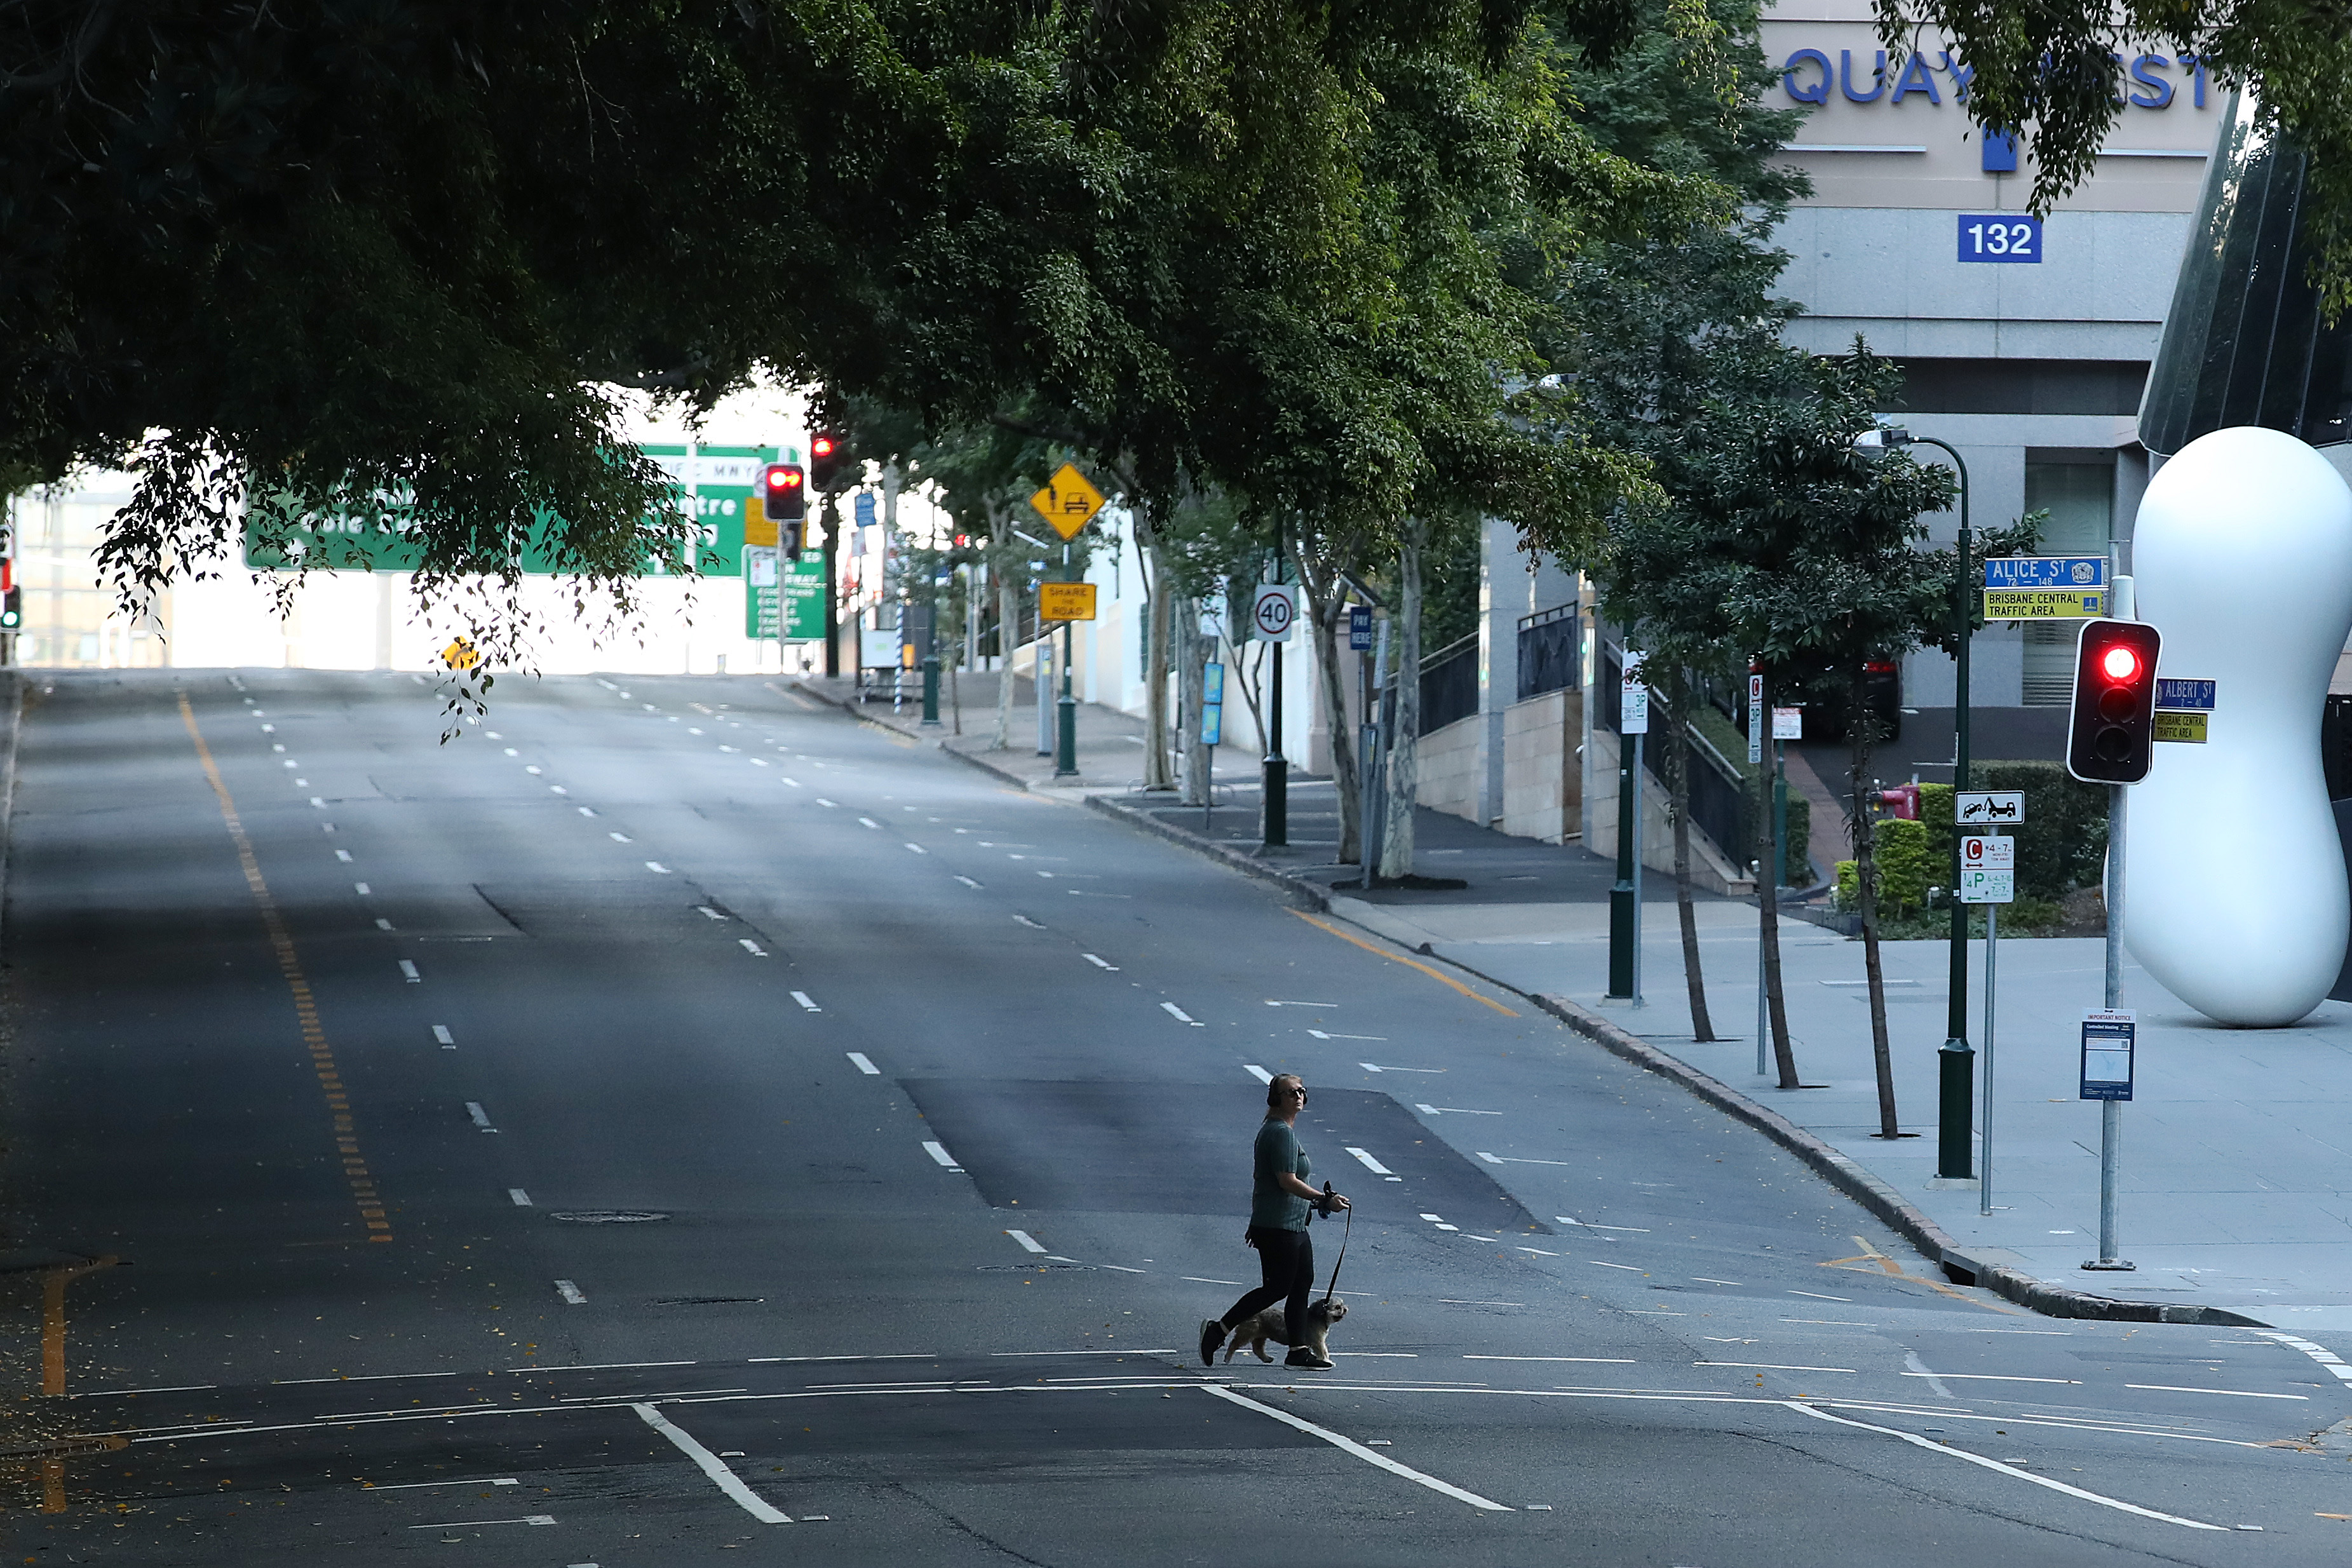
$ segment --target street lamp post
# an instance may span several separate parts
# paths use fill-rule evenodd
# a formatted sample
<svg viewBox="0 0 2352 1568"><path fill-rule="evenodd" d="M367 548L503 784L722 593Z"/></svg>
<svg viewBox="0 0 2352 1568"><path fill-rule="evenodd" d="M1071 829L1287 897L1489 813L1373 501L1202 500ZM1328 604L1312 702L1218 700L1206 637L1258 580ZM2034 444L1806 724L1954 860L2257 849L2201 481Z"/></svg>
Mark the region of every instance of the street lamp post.
<svg viewBox="0 0 2352 1568"><path fill-rule="evenodd" d="M1937 1173L1943 1180L1971 1180L1974 1052L1968 1039L1968 907L1958 900L1958 838L1956 821L1952 861L1947 887L1951 908L1948 1037L1938 1051L1939 1100ZM1968 471L1958 449L1939 439L1915 436L1899 426L1881 426L1857 438L1856 448L1868 453L1916 444L1934 447L1948 456L1958 473L1960 507L1954 597L1956 660L1954 792L1968 788L1970 729L1969 652L1972 629L1969 489Z"/></svg>

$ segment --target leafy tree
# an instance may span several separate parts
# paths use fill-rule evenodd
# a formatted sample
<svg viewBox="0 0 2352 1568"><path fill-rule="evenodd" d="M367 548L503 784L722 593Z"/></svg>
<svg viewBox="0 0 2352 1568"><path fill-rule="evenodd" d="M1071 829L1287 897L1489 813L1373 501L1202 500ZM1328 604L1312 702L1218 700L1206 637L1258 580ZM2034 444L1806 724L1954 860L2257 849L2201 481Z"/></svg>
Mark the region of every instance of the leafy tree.
<svg viewBox="0 0 2352 1568"><path fill-rule="evenodd" d="M1745 436L1755 405L1776 398L1791 363L1779 334L1798 308L1771 293L1787 257L1770 243L1771 232L1806 186L1802 174L1771 162L1802 114L1762 109L1759 97L1772 77L1761 54L1753 0L1709 0L1704 6L1654 0L1641 8L1637 37L1609 67L1580 75L1582 121L1601 145L1645 165L1713 179L1737 195L1734 209L1666 210L1634 232L1593 245L1567 269L1559 352L1595 437L1647 458L1668 512L1622 514L1620 531L1681 528L1670 510L1711 489L1713 460ZM1705 681L1745 672L1745 655L1712 619L1678 626L1664 610L1683 562L1637 546L1633 554L1604 554L1598 577L1607 615L1639 632L1657 690L1685 972L1695 1038L1712 1039L1690 881L1690 723ZM1640 575L1608 569L1639 556Z"/></svg>
<svg viewBox="0 0 2352 1568"><path fill-rule="evenodd" d="M0 114L16 154L0 173L0 460L51 476L79 461L128 462L141 480L106 549L118 585L132 600L230 549L248 495L306 510L410 508L429 596L478 574L511 588L530 540L624 608L641 557L682 537L659 474L620 440L619 387L697 408L761 374L884 397L939 426L977 425L1013 397L1066 412L1080 449L1129 455L1139 500L1167 496L1185 466L1255 500L1298 496L1392 519L1436 479L1540 515L1587 503L1619 476L1605 453L1529 454L1494 431L1494 369L1520 358L1519 300L1495 276L1486 234L1516 227L1547 246L1675 186L1595 149L1560 113L1556 56L1509 0L1337 10L1286 0L1043 10L1013 0L695 0L653 8L572 0L523 9L383 0L32 0L0 43ZM1622 31L1616 7L1599 1L1569 18L1587 38ZM478 638L495 663L519 645L488 626Z"/></svg>
<svg viewBox="0 0 2352 1568"><path fill-rule="evenodd" d="M1765 676L1768 703L1835 679L1853 686L1864 658L1916 645L1949 603L1928 593L1932 582L1948 596L1956 565L1949 553L1921 551L1920 515L1948 504L1949 475L1899 455L1874 464L1854 453L1853 438L1873 425L1872 405L1886 371L1858 343L1851 358L1824 360L1787 352L1776 396L1717 410L1727 434L1701 451L1679 479L1675 506L1643 515L1617 532L1601 575L1624 607L1640 609L1638 632L1673 662L1737 650L1754 659ZM1759 876L1769 1015L1781 1089L1799 1088L1779 973L1777 890L1769 871ZM1875 1046L1882 1068L1882 1112L1890 1111L1885 1022L1874 934L1874 867L1860 849ZM1761 810L1759 868L1772 866L1771 813ZM1867 845L1866 816L1857 836Z"/></svg>

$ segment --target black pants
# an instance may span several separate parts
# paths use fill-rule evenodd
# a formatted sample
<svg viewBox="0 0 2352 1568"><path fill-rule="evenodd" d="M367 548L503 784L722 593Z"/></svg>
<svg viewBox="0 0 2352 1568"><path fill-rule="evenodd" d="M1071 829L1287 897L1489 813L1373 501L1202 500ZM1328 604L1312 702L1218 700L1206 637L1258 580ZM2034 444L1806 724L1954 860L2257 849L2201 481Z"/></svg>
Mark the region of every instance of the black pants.
<svg viewBox="0 0 2352 1568"><path fill-rule="evenodd" d="M1311 1241L1306 1232L1251 1226L1246 1236L1261 1255L1262 1286L1244 1295L1221 1320L1229 1331L1278 1300L1286 1302L1286 1331L1288 1343L1295 1349L1305 1343L1306 1321L1315 1275Z"/></svg>

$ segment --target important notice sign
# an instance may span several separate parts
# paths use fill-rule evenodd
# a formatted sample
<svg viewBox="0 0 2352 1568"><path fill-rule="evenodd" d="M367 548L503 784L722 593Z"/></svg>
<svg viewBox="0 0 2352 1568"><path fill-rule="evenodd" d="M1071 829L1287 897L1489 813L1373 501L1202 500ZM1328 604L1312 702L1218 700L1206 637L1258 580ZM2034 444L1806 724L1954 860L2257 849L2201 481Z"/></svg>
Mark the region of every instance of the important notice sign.
<svg viewBox="0 0 2352 1568"><path fill-rule="evenodd" d="M2079 1100L2130 1101L2133 1098L2136 1013L2102 1010L2087 1013L2082 1026Z"/></svg>

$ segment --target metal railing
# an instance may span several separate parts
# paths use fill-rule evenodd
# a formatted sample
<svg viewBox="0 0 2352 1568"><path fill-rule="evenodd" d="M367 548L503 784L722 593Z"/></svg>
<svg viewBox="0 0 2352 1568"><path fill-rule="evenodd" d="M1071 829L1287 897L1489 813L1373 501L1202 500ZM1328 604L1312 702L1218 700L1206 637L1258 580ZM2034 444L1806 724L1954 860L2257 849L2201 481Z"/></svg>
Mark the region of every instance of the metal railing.
<svg viewBox="0 0 2352 1568"><path fill-rule="evenodd" d="M1580 631L1578 605L1567 604L1521 618L1517 623L1517 700L1523 701L1556 690L1571 688L1579 683Z"/></svg>
<svg viewBox="0 0 2352 1568"><path fill-rule="evenodd" d="M1696 726L1685 725L1689 743L1690 773L1687 790L1689 819L1735 866L1751 868L1755 859L1755 786ZM1618 734L1622 718L1622 650L1603 643L1596 685L1594 729ZM1661 750L1654 744L1645 749L1643 771L1663 792ZM1654 701L1652 710L1653 735L1670 720L1663 704Z"/></svg>
<svg viewBox="0 0 2352 1568"><path fill-rule="evenodd" d="M1417 734L1425 736L1479 711L1477 634L1474 633L1422 659L1420 667L1420 721Z"/></svg>

